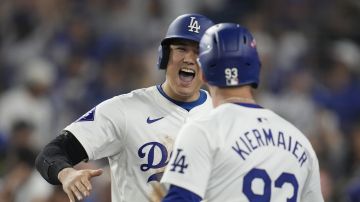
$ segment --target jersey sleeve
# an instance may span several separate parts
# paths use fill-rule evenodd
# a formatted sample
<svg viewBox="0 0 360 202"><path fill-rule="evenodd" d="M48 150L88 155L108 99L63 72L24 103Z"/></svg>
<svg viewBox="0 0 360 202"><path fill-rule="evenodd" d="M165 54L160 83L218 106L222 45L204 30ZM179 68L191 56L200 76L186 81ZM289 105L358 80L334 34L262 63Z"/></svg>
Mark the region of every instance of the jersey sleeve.
<svg viewBox="0 0 360 202"><path fill-rule="evenodd" d="M209 139L205 130L194 124L186 124L180 131L175 143L170 161L167 166L161 182L176 185L192 192L203 198L204 197L209 177L211 172L212 158L212 154L213 150Z"/></svg>
<svg viewBox="0 0 360 202"><path fill-rule="evenodd" d="M201 200L201 198L197 195L192 192L177 186L173 185L171 185L169 190L167 194L162 201L163 202L200 202Z"/></svg>
<svg viewBox="0 0 360 202"><path fill-rule="evenodd" d="M314 151L312 151L312 162L311 169L306 181L306 184L304 185L304 189L302 193L301 200L303 202L313 202L315 201L320 202L324 202L324 200L322 194L320 182L320 176L319 165L318 160Z"/></svg>
<svg viewBox="0 0 360 202"><path fill-rule="evenodd" d="M124 137L126 132L126 122L124 110L125 106L122 105L119 97L116 97L105 101L101 103L64 129L70 131L79 141L86 151L88 156L90 160L94 160L115 155L121 151Z"/></svg>

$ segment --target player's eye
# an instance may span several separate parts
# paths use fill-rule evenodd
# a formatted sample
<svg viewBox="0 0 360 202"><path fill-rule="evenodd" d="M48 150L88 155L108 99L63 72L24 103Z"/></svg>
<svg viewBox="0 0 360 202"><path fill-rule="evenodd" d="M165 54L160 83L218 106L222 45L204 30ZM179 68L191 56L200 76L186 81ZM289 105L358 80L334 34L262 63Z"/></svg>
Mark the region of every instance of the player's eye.
<svg viewBox="0 0 360 202"><path fill-rule="evenodd" d="M186 51L186 48L182 46L177 46L175 49L179 51Z"/></svg>

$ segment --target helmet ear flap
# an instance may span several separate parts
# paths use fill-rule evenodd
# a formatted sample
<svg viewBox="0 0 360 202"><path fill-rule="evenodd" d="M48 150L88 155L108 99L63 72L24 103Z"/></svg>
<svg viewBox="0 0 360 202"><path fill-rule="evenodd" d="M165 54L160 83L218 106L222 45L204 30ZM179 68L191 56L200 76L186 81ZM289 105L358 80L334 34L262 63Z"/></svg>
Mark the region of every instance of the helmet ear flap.
<svg viewBox="0 0 360 202"><path fill-rule="evenodd" d="M163 49L161 44L158 48L158 56L157 67L158 69L162 69L162 66L164 62L163 61Z"/></svg>
<svg viewBox="0 0 360 202"><path fill-rule="evenodd" d="M159 54L157 65L159 69L166 69L167 67L168 62L170 53L170 50L169 45L165 44L164 45L160 45L158 49L158 56Z"/></svg>
<svg viewBox="0 0 360 202"><path fill-rule="evenodd" d="M159 58L160 62L159 69L166 69L169 61L170 51L170 46L167 44L163 44L165 45L160 45L161 51L161 56Z"/></svg>

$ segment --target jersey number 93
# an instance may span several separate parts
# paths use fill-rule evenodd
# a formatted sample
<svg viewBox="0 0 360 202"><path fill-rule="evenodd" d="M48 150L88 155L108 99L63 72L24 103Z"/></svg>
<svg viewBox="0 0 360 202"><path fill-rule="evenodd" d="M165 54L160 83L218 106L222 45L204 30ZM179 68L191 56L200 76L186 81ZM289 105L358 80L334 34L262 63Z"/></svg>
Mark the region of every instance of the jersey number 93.
<svg viewBox="0 0 360 202"><path fill-rule="evenodd" d="M272 180L266 171L262 169L253 168L253 169L248 172L244 177L243 186L243 192L246 196L248 198L249 202L270 202L272 189ZM293 186L294 191L290 199L289 197L286 202L295 202L297 201L298 189L298 182L294 174L283 172L275 181L275 188L277 188L281 189L284 184L288 183ZM264 183L264 188L263 193L262 195L254 193L252 189L252 183L254 179L259 179L263 181Z"/></svg>

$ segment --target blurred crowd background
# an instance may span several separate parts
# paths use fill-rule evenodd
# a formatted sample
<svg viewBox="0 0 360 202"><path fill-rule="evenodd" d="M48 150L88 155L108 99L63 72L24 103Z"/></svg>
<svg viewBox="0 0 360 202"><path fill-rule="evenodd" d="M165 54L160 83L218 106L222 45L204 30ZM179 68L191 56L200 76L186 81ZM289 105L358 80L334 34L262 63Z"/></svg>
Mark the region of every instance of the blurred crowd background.
<svg viewBox="0 0 360 202"><path fill-rule="evenodd" d="M262 62L262 70L260 88L257 92L257 98L260 104L275 111L293 123L307 135L318 155L321 171L322 192L327 202L360 202L360 25L360 0L253 0L249 1L231 0L70 0L0 0L0 202L60 202L69 200L60 187L51 186L44 181L34 169L34 160L38 151L67 125L105 99L136 89L160 83L164 80L164 72L156 68L158 46L170 22L177 16L184 13L196 12L209 16L215 23L231 22L243 24L254 34ZM110 202L109 176L107 172L94 180L94 193L84 201ZM89 167L107 167L103 161L78 165Z"/></svg>

